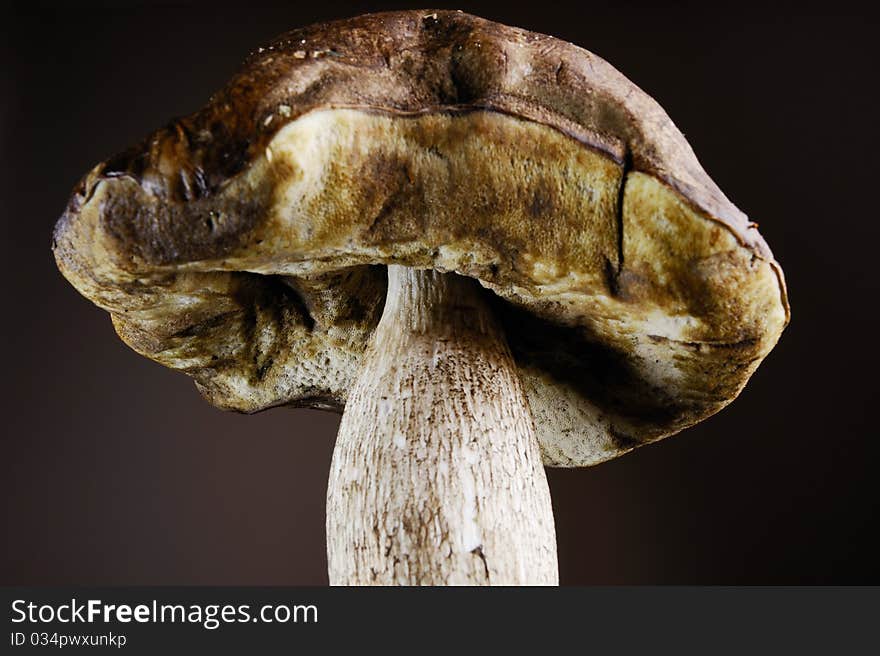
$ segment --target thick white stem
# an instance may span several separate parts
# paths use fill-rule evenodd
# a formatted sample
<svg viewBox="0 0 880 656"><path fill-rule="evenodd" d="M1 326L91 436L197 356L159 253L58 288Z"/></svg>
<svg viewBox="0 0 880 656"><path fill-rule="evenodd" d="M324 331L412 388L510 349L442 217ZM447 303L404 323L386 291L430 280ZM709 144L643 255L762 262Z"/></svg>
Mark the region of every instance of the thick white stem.
<svg viewBox="0 0 880 656"><path fill-rule="evenodd" d="M558 580L555 536L550 495L529 408L504 336L486 307L476 282L459 276L390 266L387 300L383 314L346 405L335 447L328 488L327 535L330 583L335 585L556 584Z"/></svg>

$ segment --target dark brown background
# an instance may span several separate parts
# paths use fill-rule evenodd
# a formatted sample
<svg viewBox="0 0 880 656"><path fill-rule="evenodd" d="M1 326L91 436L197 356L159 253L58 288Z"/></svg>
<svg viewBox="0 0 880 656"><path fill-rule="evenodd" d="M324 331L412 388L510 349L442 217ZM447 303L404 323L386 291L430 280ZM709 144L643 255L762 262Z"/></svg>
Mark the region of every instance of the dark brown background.
<svg viewBox="0 0 880 656"><path fill-rule="evenodd" d="M878 255L876 103L867 90L876 85L877 24L838 2L822 12L764 4L663 8L627 3L461 3L473 13L577 42L609 60L662 104L689 139L708 171L732 199L756 221L787 272L793 308L793 324L737 402L714 418L676 437L590 470L551 470L562 583L880 583L874 526L878 511L877 348ZM107 316L75 293L56 271L49 249L50 231L76 179L91 166L176 115L193 111L231 74L248 49L292 26L401 5L329 2L270 4L252 1L235 6L143 3L119 10L117 3L58 10L32 3L0 18L4 28L0 96L3 274L2 455L0 459L0 496L3 506L0 584L325 584L324 493L338 416L312 411L275 410L251 417L223 413L203 402L188 379L133 354L115 337Z"/></svg>

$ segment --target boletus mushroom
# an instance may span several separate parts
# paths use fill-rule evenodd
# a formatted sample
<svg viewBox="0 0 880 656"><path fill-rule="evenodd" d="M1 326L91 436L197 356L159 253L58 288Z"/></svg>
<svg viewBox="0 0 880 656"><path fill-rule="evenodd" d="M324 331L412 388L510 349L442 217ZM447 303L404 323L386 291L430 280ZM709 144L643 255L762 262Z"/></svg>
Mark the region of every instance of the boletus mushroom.
<svg viewBox="0 0 880 656"><path fill-rule="evenodd" d="M689 145L659 105L602 59L569 43L457 12L406 11L371 15L294 30L252 53L239 73L199 112L173 121L135 146L95 167L79 184L55 230L53 247L59 269L82 294L109 312L119 336L138 353L192 376L203 395L218 407L250 413L281 405L344 410L329 478L326 530L332 584L554 584L558 580L554 525L544 465L571 467L597 464L697 423L732 401L779 338L789 316L783 273L753 223L728 200L702 169Z"/></svg>

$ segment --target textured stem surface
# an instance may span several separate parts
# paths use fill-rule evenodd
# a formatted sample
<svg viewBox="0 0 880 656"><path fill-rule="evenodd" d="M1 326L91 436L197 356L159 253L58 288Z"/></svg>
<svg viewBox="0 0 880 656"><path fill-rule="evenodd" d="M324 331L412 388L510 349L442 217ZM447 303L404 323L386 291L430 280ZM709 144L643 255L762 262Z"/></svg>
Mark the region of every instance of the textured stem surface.
<svg viewBox="0 0 880 656"><path fill-rule="evenodd" d="M388 293L384 312L348 400L338 434L328 486L327 535L330 583L336 585L387 584L556 584L558 580L555 534L549 490L528 405L504 336L485 305L476 282L456 275L388 266Z"/></svg>

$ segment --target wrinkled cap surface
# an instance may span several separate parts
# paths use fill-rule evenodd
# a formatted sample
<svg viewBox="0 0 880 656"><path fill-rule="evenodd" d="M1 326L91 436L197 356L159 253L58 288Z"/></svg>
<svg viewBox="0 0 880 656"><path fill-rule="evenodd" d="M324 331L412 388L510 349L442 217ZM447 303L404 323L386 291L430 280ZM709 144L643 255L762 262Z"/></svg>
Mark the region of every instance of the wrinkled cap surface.
<svg viewBox="0 0 880 656"><path fill-rule="evenodd" d="M223 408L252 412L279 405L342 408L384 304L387 263L456 272L479 281L500 320L525 385L546 464L576 466L600 462L694 424L731 402L776 342L789 317L782 272L757 230L706 175L680 132L655 102L599 57L566 42L455 12L411 11L372 15L292 31L252 53L241 70L200 112L174 121L123 153L94 168L77 187L56 229L53 247L60 270L81 293L111 313L116 331L135 351L193 377L208 400Z"/></svg>

